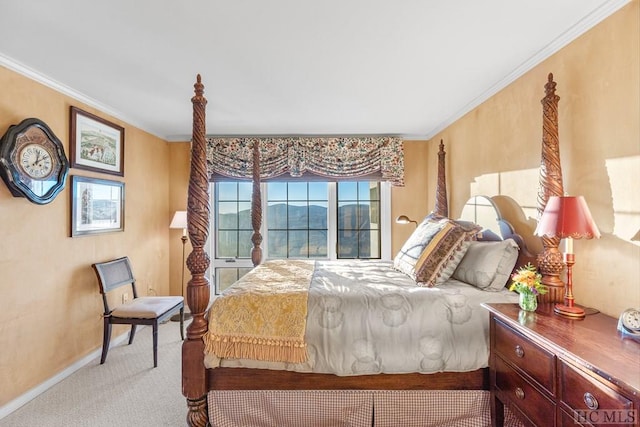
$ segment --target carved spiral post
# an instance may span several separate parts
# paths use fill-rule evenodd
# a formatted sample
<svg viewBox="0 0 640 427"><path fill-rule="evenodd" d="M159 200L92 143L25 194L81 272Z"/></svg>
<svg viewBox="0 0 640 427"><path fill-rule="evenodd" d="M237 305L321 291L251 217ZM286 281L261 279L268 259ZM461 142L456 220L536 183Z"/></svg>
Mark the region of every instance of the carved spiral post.
<svg viewBox="0 0 640 427"><path fill-rule="evenodd" d="M253 144L253 157L252 174L253 178L252 197L251 216L253 232L251 239L253 244L251 255L253 265L256 266L260 264L262 259L262 250L260 246L263 240L260 231L262 219L262 209L260 183L260 160L259 141L256 137Z"/></svg>
<svg viewBox="0 0 640 427"><path fill-rule="evenodd" d="M540 219L548 200L551 196L562 196L564 192L559 149L558 126L558 102L560 97L555 94L556 84L553 80L553 74L549 73L545 91L546 95L541 101L543 108L543 122L542 151L537 204L538 221ZM541 296L541 301L562 302L564 298L564 283L559 276L564 267L563 257L558 248L561 239L557 237L542 237L543 250L538 256L537 261L539 269L542 275L542 281L549 289L548 294Z"/></svg>
<svg viewBox="0 0 640 427"><path fill-rule="evenodd" d="M204 314L209 302L209 283L205 275L210 263L210 259L204 248L208 236L209 222L209 183L206 159L206 143L205 108L207 101L203 96L204 88L199 74L194 85L196 95L191 99L193 106L193 130L191 154L191 164L187 208L188 233L193 249L187 259L187 266L192 276L187 285L187 303L193 318L187 329L187 338L183 344L182 384L183 394L187 400L188 410L187 421L190 426L208 426L206 398L208 386L203 360L204 354L204 343L202 339L208 327Z"/></svg>
<svg viewBox="0 0 640 427"><path fill-rule="evenodd" d="M438 158L438 165L436 199L434 211L435 213L444 217L448 217L448 206L446 185L445 166L445 154L443 140L441 139L439 147Z"/></svg>

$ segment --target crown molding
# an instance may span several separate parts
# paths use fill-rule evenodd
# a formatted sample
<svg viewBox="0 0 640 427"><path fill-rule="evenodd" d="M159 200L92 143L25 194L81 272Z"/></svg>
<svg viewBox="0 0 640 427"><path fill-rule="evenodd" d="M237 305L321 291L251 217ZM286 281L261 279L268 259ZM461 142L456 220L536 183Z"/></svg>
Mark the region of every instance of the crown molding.
<svg viewBox="0 0 640 427"><path fill-rule="evenodd" d="M41 73L1 53L0 54L0 65L52 89L75 100L98 110L103 113L120 120L126 123L160 138L165 139L136 121L126 117L123 113L104 104Z"/></svg>

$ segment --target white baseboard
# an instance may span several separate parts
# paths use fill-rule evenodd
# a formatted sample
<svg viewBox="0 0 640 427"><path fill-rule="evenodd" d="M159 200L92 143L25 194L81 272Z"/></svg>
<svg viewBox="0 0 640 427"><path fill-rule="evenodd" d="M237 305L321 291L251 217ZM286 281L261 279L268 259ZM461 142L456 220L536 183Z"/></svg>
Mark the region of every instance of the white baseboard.
<svg viewBox="0 0 640 427"><path fill-rule="evenodd" d="M19 397L0 407L0 420L7 416L38 396L46 391L50 388L71 375L95 359L100 357L102 352L101 347L69 366L65 369L49 379L28 391ZM111 341L109 349L116 346L129 339L129 332L128 332L117 337Z"/></svg>

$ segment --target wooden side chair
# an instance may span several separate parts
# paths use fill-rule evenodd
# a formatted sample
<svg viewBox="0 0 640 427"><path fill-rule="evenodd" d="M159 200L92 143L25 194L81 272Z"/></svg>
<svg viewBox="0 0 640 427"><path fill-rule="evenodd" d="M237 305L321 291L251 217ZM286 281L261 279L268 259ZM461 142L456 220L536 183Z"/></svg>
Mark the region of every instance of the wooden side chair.
<svg viewBox="0 0 640 427"><path fill-rule="evenodd" d="M158 325L169 318L173 314L179 311L180 319L180 332L182 340L184 340L184 300L182 296L154 296L138 297L130 261L127 256L109 261L91 264L98 278L104 306L104 328L101 364L105 362L109 348L112 324L130 324L131 328L129 340L129 345L133 342L137 325L151 325L153 329L153 351L154 367L157 367L157 343ZM114 307L110 307L107 297L108 292L125 285L131 285L134 299Z"/></svg>

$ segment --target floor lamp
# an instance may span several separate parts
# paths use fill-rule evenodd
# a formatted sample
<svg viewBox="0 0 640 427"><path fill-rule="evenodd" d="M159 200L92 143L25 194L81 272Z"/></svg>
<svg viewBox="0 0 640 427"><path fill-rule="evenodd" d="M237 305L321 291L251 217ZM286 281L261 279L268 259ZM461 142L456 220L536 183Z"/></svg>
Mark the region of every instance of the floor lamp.
<svg viewBox="0 0 640 427"><path fill-rule="evenodd" d="M170 229L182 229L182 234L181 238L182 244L182 257L181 280L181 293L184 299L184 284L185 262L185 249L186 243L188 239L187 234L187 211L176 211L174 215L170 224ZM180 316L181 315L177 314L171 317L171 321L180 321ZM191 314L187 312L184 312L184 320L191 319ZM187 306L185 300L185 307Z"/></svg>

